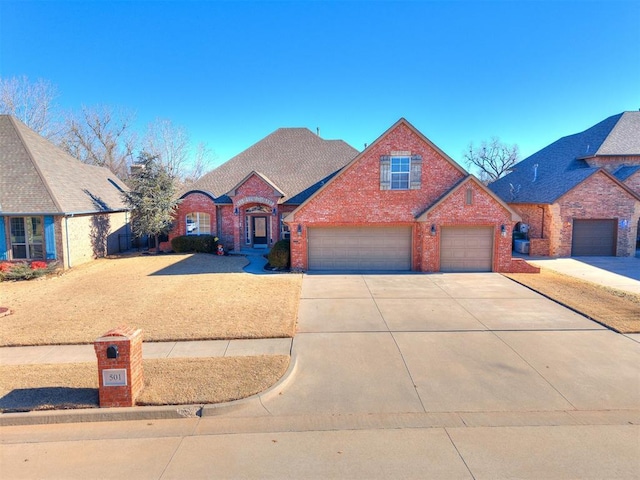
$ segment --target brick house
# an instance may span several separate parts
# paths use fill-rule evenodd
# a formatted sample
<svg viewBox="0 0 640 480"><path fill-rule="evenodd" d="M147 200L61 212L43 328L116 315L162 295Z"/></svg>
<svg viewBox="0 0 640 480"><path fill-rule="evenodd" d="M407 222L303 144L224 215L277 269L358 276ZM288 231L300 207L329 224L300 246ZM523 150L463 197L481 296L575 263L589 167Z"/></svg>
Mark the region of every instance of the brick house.
<svg viewBox="0 0 640 480"><path fill-rule="evenodd" d="M162 249L170 249L170 240L180 235L211 234L217 236L226 250L240 251L244 248L269 248L281 239L290 237L288 227L282 220L356 155L357 151L342 140L326 140L304 128L280 128L244 151L205 175L180 196L181 202L177 209L175 226L169 235L169 241L160 245Z"/></svg>
<svg viewBox="0 0 640 480"><path fill-rule="evenodd" d="M293 269L307 271L335 270L370 271L468 272L473 271L537 271L524 262L512 259L511 232L515 223L521 220L517 213L404 119L400 119L345 167L285 218L291 232L291 261Z"/></svg>
<svg viewBox="0 0 640 480"><path fill-rule="evenodd" d="M530 255L561 257L589 255L620 256L634 256L636 247L636 240L640 233L640 112L625 112L610 117L582 132L562 138L515 165L511 173L491 184L488 187L520 215L528 233Z"/></svg>
<svg viewBox="0 0 640 480"><path fill-rule="evenodd" d="M122 201L121 192L127 188L108 168L87 165L72 157L10 115L0 115L0 260L8 261L35 260L58 260L64 269L119 251L119 234L129 234L128 210Z"/></svg>

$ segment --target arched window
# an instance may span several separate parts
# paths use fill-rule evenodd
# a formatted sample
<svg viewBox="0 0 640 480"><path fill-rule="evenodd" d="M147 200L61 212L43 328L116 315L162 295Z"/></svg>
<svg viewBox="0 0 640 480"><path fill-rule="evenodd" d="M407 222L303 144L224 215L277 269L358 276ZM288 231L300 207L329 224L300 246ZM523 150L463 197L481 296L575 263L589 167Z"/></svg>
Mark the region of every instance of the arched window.
<svg viewBox="0 0 640 480"><path fill-rule="evenodd" d="M186 215L186 235L198 235L211 234L210 215L206 213L200 212L191 212Z"/></svg>

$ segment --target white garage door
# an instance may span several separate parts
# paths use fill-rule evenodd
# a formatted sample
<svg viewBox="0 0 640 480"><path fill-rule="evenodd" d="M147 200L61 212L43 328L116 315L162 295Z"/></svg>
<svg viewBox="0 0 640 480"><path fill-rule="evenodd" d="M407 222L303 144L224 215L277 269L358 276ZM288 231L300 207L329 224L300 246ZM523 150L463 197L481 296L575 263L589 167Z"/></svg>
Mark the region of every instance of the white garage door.
<svg viewBox="0 0 640 480"><path fill-rule="evenodd" d="M493 233L493 227L443 227L441 231L440 262L440 271L445 272L483 272L492 271Z"/></svg>
<svg viewBox="0 0 640 480"><path fill-rule="evenodd" d="M366 228L362 227L340 228L308 228L308 250L309 270L389 271L406 271L411 270L411 227L376 227Z"/></svg>

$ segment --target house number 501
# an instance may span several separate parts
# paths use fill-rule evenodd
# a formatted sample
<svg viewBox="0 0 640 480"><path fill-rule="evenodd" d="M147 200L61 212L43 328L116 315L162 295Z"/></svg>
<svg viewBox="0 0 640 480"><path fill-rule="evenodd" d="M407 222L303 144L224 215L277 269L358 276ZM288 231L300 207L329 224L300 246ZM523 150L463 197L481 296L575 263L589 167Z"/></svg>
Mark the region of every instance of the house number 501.
<svg viewBox="0 0 640 480"><path fill-rule="evenodd" d="M103 386L107 387L110 386L127 386L127 374L126 369L106 369L102 371Z"/></svg>

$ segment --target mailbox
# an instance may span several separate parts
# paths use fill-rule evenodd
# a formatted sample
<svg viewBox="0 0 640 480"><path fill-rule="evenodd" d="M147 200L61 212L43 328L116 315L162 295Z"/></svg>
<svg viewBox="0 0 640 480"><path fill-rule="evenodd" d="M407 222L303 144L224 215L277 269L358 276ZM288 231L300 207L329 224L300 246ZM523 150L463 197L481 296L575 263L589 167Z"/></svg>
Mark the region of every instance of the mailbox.
<svg viewBox="0 0 640 480"><path fill-rule="evenodd" d="M134 406L136 399L144 386L142 360L142 330L122 326L111 330L94 341L94 348L97 357L99 384L99 398L101 407L113 407Z"/></svg>
<svg viewBox="0 0 640 480"><path fill-rule="evenodd" d="M117 345L111 345L107 348L106 352L108 360L109 359L117 359L119 355L118 354L118 349Z"/></svg>

